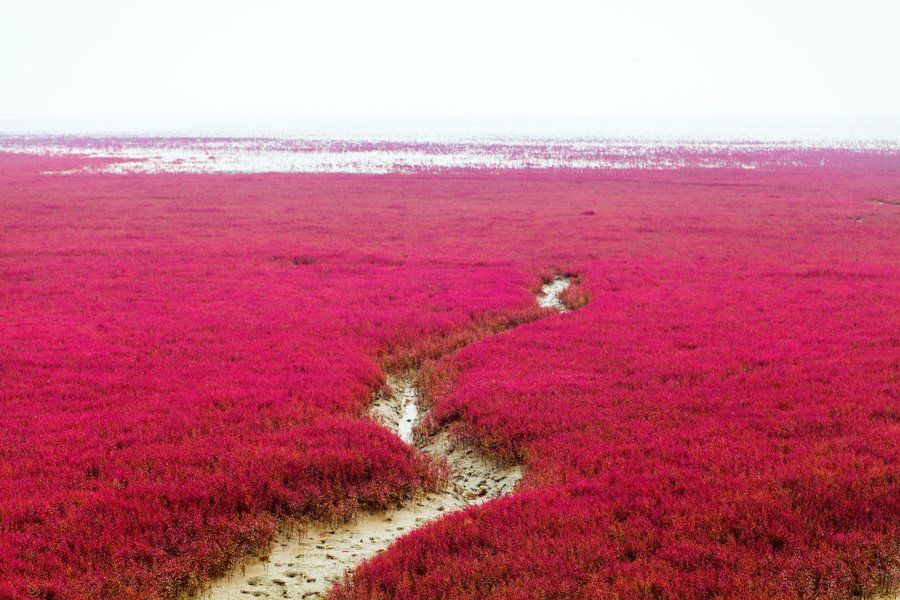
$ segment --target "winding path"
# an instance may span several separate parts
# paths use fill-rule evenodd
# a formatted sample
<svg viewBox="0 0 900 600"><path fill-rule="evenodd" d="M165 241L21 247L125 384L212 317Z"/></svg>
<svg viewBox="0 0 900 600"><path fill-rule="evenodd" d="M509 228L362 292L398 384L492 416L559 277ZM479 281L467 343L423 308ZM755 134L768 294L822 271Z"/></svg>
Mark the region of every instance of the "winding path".
<svg viewBox="0 0 900 600"><path fill-rule="evenodd" d="M412 498L399 509L361 513L354 521L334 526L319 524L302 531L284 531L277 536L268 559L239 566L228 576L214 582L201 596L215 600L233 600L255 598L307 599L324 597L334 581L366 559L387 548L396 538L444 514L512 492L523 474L520 467L502 465L469 447L453 443L445 430L431 436L414 439L413 430L421 418L416 374L388 374L391 395L376 393L370 408L372 418L392 430L407 444L415 444L419 450L446 459L451 469L450 481L446 489ZM566 308L560 295L572 283L568 277L558 277L543 286L536 299L539 306L566 312Z"/></svg>

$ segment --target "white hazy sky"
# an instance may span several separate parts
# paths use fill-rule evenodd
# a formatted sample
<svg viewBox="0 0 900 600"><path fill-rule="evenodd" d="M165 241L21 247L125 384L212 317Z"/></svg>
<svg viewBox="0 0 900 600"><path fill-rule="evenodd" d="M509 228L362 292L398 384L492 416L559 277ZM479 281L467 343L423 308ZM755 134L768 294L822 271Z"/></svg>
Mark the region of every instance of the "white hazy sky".
<svg viewBox="0 0 900 600"><path fill-rule="evenodd" d="M55 122L85 120L132 122L263 118L298 120L331 119L437 121L484 119L578 119L855 118L900 118L900 3L896 0L636 0L595 1L557 0L352 1L114 0L0 0L0 121Z"/></svg>

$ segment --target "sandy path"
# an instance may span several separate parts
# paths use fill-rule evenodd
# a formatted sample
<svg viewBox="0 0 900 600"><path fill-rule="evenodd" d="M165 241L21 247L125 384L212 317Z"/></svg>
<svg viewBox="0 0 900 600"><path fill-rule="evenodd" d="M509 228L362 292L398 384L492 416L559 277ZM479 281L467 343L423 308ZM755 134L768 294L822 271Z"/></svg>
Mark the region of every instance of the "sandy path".
<svg viewBox="0 0 900 600"><path fill-rule="evenodd" d="M415 374L387 376L392 394L376 394L370 408L372 418L394 431L402 440L429 454L446 459L451 469L450 482L445 490L412 498L400 509L361 513L354 521L334 526L314 525L304 531L284 531L277 536L268 559L246 564L236 569L228 576L212 583L201 597L217 600L260 598L303 599L324 597L334 581L364 560L387 548L393 541L405 533L444 514L512 492L522 475L521 467L502 465L470 448L453 443L445 432L414 440L413 429L421 419ZM571 284L568 278L560 277L543 286L536 300L540 306L566 311L559 295Z"/></svg>

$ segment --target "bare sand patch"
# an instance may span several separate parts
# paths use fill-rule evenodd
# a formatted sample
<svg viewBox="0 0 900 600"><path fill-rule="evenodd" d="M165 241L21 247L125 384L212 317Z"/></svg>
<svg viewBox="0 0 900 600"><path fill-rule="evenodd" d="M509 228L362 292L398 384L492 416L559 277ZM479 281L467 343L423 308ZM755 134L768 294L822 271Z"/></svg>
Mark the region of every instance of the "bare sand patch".
<svg viewBox="0 0 900 600"><path fill-rule="evenodd" d="M571 278L563 276L558 276L552 281L543 285L540 292L536 298L537 304L543 308L552 308L562 312L566 312L570 309L562 302L561 293L571 285Z"/></svg>

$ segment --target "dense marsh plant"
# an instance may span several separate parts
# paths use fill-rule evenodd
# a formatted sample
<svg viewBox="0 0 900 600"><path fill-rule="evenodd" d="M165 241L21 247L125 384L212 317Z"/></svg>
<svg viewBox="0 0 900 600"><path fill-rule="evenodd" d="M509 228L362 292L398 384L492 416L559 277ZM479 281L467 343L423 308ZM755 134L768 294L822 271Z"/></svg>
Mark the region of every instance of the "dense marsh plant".
<svg viewBox="0 0 900 600"><path fill-rule="evenodd" d="M893 205L863 200L898 197L897 153L777 149L756 154L718 148L701 160L723 162L715 169L413 173L398 175L172 175L44 174L103 163L90 158L0 155L0 598L170 598L223 571L239 556L263 552L279 522L289 519L342 519L357 510L394 504L437 481L435 466L362 417L372 391L383 383L383 369L421 365L433 422L502 459L524 462L527 477L518 493L420 529L357 571L336 597L840 598L875 592L898 581L898 403L900 218ZM579 311L539 319L529 291L562 266L581 277L565 299ZM700 159L662 149L660 158L689 164ZM763 165L759 170L731 169L729 160Z"/></svg>

